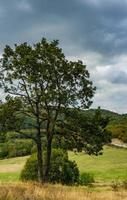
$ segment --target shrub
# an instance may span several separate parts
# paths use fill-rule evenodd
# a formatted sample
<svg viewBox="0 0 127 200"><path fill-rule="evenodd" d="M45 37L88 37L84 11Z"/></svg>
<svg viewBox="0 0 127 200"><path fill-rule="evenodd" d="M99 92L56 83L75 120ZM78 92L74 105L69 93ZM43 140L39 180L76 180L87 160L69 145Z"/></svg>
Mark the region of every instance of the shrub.
<svg viewBox="0 0 127 200"><path fill-rule="evenodd" d="M31 140L19 139L15 139L12 143L12 141L7 142L8 148L8 157L15 157L29 155L31 154L31 150L33 145L33 142Z"/></svg>
<svg viewBox="0 0 127 200"><path fill-rule="evenodd" d="M5 142L7 143L1 143L0 146L0 158L3 158L8 157L6 158L15 157L29 155L31 154L31 150L34 144L33 144L32 140L20 139L14 139L16 140L12 140Z"/></svg>
<svg viewBox="0 0 127 200"><path fill-rule="evenodd" d="M112 190L116 192L117 191L119 190L121 185L120 184L119 182L113 181L111 185Z"/></svg>
<svg viewBox="0 0 127 200"><path fill-rule="evenodd" d="M122 186L126 191L127 189L127 180L124 180L122 184Z"/></svg>
<svg viewBox="0 0 127 200"><path fill-rule="evenodd" d="M70 185L77 183L78 183L79 179L79 171L75 162L68 160L68 157L67 152L66 152L61 149L54 149L52 150L51 163L51 167L49 175L49 182L56 183L60 183ZM21 173L21 180L37 180L37 158L36 154L33 154L27 161L25 166ZM45 151L44 153L44 158L45 156Z"/></svg>
<svg viewBox="0 0 127 200"><path fill-rule="evenodd" d="M6 157L7 157L8 153L8 147L6 143L1 143L0 146L0 159L2 159Z"/></svg>
<svg viewBox="0 0 127 200"><path fill-rule="evenodd" d="M33 154L32 156L28 158L26 163L22 171L20 176L21 180L37 180L37 168L38 170L37 165L37 159L36 154Z"/></svg>
<svg viewBox="0 0 127 200"><path fill-rule="evenodd" d="M80 185L90 185L95 182L94 179L94 175L89 173L85 173L87 172L83 173L80 175L79 182Z"/></svg>

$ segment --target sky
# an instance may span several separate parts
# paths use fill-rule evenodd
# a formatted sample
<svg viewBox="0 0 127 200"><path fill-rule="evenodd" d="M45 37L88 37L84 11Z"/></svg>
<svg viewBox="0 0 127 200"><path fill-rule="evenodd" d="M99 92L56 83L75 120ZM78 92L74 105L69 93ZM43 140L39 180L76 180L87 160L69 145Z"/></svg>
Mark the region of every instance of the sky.
<svg viewBox="0 0 127 200"><path fill-rule="evenodd" d="M62 49L68 60L82 60L90 73L90 78L97 89L93 101L92 107L96 108L101 105L101 108L111 110L120 113L127 113L127 0L35 0L0 0L0 55L1 55L6 44L11 45L24 42L35 43L39 41L42 37L46 37L49 41L55 39L59 39L59 45Z"/></svg>

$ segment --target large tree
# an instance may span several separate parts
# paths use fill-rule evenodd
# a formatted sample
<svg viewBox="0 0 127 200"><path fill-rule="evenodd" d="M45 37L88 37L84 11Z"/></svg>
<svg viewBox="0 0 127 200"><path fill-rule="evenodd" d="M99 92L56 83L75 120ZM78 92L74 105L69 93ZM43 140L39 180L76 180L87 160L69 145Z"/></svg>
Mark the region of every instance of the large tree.
<svg viewBox="0 0 127 200"><path fill-rule="evenodd" d="M1 85L6 93L13 96L18 96L21 98L23 106L22 107L22 112L26 115L31 117L34 121L33 126L36 134L34 139L36 143L37 147L38 167L38 177L39 181L48 180L48 176L50 168L51 149L52 141L55 132L55 128L60 115L63 117L66 110L70 107L84 108L89 108L92 102L91 99L93 96L95 88L93 87L92 83L89 79L89 74L87 70L85 65L81 61L73 62L66 59L62 51L58 46L58 41L48 42L44 37L41 41L33 45L33 46L26 43L15 45L12 49L10 46L6 46L4 50L3 57L1 61ZM47 140L46 141L47 154L45 162L43 160L43 152L42 154L43 147L42 140L42 136L45 136Z"/></svg>

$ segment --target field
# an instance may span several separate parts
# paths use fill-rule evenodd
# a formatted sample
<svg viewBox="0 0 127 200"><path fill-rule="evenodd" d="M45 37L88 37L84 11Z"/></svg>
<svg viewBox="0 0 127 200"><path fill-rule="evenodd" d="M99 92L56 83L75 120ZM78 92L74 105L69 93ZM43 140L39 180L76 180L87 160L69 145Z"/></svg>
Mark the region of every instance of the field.
<svg viewBox="0 0 127 200"><path fill-rule="evenodd" d="M89 156L83 153L78 153L77 155L72 152L69 152L69 158L76 161L79 167L80 171L80 173L85 172L89 172L94 174L96 182L100 182L104 183L105 182L110 183L113 181L120 181L127 180L127 150L123 149L119 149L110 147L106 147L105 146L103 155L97 157L95 156ZM0 160L0 181L18 181L21 170L23 167L28 157L17 157L19 158L15 158Z"/></svg>
<svg viewBox="0 0 127 200"><path fill-rule="evenodd" d="M81 173L84 172L89 172L94 174L95 178L96 181L107 182L118 181L127 180L127 151L126 149L122 149L111 147L106 146L104 149L104 151L103 155L98 156L94 156L84 155L84 153L74 154L73 152L69 152L69 156L71 160L75 160L77 163Z"/></svg>
<svg viewBox="0 0 127 200"><path fill-rule="evenodd" d="M28 156L24 157L10 158L8 159L0 160L0 181L16 181L20 178L19 177L21 170L23 167L28 157Z"/></svg>

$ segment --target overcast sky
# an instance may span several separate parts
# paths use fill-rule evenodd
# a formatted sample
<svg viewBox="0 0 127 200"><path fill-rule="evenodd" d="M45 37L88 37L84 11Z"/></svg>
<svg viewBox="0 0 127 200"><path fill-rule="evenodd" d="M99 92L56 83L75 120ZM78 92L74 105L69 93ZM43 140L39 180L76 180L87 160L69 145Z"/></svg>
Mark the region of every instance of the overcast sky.
<svg viewBox="0 0 127 200"><path fill-rule="evenodd" d="M97 88L92 107L99 107L121 113L127 113L127 0L0 0L0 54L2 54L3 49L6 44L12 45L15 43L27 42L34 43L38 41L43 37L45 37L49 40L58 39L63 50L67 58L71 60L83 60L84 64L86 64L91 75L91 79Z"/></svg>

